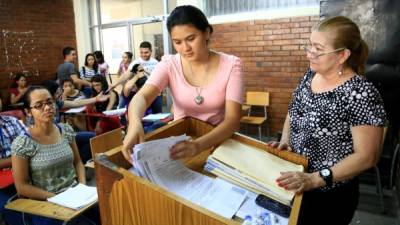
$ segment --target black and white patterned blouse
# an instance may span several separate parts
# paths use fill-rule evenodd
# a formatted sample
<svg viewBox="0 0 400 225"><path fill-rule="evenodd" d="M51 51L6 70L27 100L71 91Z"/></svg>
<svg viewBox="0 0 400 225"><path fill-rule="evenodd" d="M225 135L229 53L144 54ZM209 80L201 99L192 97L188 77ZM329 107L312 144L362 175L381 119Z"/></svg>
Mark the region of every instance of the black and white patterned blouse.
<svg viewBox="0 0 400 225"><path fill-rule="evenodd" d="M292 96L292 100L289 105L290 125L290 144L294 151L309 158L309 163L308 172L313 172L321 170L325 168L331 167L353 153L353 143L350 128L356 126L363 125L384 126L386 117L382 100L377 90L372 83L366 81L363 77L356 75L341 85L331 91L320 93L313 93L311 89L311 81L315 73L309 69L300 84L295 90ZM325 187L321 190L327 190L341 185L344 182L338 182L329 187Z"/></svg>

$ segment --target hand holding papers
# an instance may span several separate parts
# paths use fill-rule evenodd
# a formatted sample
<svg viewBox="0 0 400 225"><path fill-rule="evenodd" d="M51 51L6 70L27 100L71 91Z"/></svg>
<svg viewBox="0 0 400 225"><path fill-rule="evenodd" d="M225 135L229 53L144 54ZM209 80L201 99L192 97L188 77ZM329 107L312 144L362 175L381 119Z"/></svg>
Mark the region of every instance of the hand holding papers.
<svg viewBox="0 0 400 225"><path fill-rule="evenodd" d="M96 187L90 187L80 183L74 187L70 188L63 192L53 197L47 199L47 201L66 207L76 210L78 210L93 203L97 202L98 197L97 195L97 191Z"/></svg>
<svg viewBox="0 0 400 225"><path fill-rule="evenodd" d="M210 210L218 214L227 218L231 218L239 208L245 198L247 191L220 179L216 180L196 172L189 169L180 161L171 159L169 149L178 142L189 139L185 134L181 136L166 138L139 144L134 147L133 161L136 169L135 172L153 182L183 198Z"/></svg>

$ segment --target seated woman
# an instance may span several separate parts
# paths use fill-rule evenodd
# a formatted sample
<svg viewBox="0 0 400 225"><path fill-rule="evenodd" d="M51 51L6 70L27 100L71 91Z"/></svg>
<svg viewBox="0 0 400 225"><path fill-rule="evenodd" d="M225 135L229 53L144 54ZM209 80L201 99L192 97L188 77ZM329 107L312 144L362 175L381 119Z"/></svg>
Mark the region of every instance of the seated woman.
<svg viewBox="0 0 400 225"><path fill-rule="evenodd" d="M85 58L85 61L84 66L81 67L80 72L80 79L90 82L93 76L98 75L100 74L97 62L95 59L95 57L92 53L88 53ZM83 91L86 97L88 97L92 95L91 92L91 88L89 87L83 87L82 91Z"/></svg>
<svg viewBox="0 0 400 225"><path fill-rule="evenodd" d="M19 196L25 197L38 200L45 200L79 183L86 184L85 170L81 160L75 140L75 133L69 125L60 123L56 125L53 121L56 114L56 107L55 102L51 95L44 87L37 86L28 89L24 98L23 107L28 116L33 117L34 123L28 129L17 137L13 142L11 148L13 173L15 185ZM56 220L35 216L31 218L34 224L60 224L63 222Z"/></svg>
<svg viewBox="0 0 400 225"><path fill-rule="evenodd" d="M121 125L119 118L114 116L113 117L102 117L99 119L95 119L95 130L96 134L100 134L120 127ZM95 102L94 112L102 113L104 111L109 110L116 109L118 105L118 95L114 90L110 91L110 95L109 99L103 102ZM91 81L92 85L92 92L93 96L96 96L100 93L108 91L108 85L107 81L105 77L101 75L94 75Z"/></svg>
<svg viewBox="0 0 400 225"><path fill-rule="evenodd" d="M24 95L27 90L27 84L26 77L25 75L21 73L17 73L13 80L13 82L10 89L10 104L13 105L22 102L23 95Z"/></svg>
<svg viewBox="0 0 400 225"><path fill-rule="evenodd" d="M73 101L86 98L85 97L85 95L80 91L76 89L72 79L66 79L61 81L62 93L58 98L62 101L68 100L69 101ZM83 115L65 115L66 122L71 125L77 130L81 131L86 130L86 120L85 122L86 117Z"/></svg>

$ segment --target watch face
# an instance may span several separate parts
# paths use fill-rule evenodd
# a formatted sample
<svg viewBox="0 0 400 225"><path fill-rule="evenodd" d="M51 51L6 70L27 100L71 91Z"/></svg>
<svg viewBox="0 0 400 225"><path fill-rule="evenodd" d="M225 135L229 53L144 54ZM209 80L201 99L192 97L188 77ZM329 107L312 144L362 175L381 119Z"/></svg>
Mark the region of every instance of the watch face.
<svg viewBox="0 0 400 225"><path fill-rule="evenodd" d="M321 169L321 174L324 176L329 176L330 175L330 171L327 169L323 169L322 171Z"/></svg>

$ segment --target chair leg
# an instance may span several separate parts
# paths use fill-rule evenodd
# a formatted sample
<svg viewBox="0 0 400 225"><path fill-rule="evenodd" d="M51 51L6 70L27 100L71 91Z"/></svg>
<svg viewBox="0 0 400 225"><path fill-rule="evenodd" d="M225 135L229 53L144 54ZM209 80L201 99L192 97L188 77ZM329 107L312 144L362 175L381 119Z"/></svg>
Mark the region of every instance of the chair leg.
<svg viewBox="0 0 400 225"><path fill-rule="evenodd" d="M262 139L261 126L260 124L258 127L259 137L260 142Z"/></svg>
<svg viewBox="0 0 400 225"><path fill-rule="evenodd" d="M400 144L399 142L396 146L396 147L393 154L391 163L390 178L390 189L392 189L394 184L394 178L396 175L396 171L395 171L397 167L395 165L398 153L399 153L400 149ZM399 164L399 161L398 162Z"/></svg>
<svg viewBox="0 0 400 225"><path fill-rule="evenodd" d="M385 211L384 201L383 198L383 193L381 180L380 173L379 169L377 165L375 165L374 168L376 173L377 183L377 189L380 200L382 212L383 214Z"/></svg>

